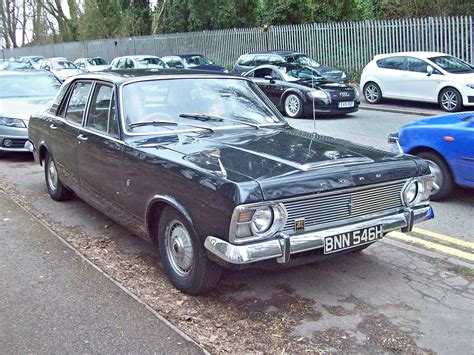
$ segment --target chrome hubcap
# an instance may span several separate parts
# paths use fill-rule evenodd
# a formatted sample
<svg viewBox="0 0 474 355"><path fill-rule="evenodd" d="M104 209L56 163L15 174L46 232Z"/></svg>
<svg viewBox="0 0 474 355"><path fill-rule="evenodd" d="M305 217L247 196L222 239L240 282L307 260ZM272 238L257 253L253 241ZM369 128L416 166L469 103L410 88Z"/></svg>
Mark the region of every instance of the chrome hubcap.
<svg viewBox="0 0 474 355"><path fill-rule="evenodd" d="M441 168L440 169L439 165L432 161L428 160L428 164L432 175L434 176L432 191L431 190L431 195L433 195L440 191L442 187L444 179Z"/></svg>
<svg viewBox="0 0 474 355"><path fill-rule="evenodd" d="M48 172L48 182L50 189L54 191L55 190L57 189L58 180L58 176L57 171L54 160L51 159L49 163Z"/></svg>
<svg viewBox="0 0 474 355"><path fill-rule="evenodd" d="M288 116L293 117L298 114L298 113L300 109L300 102L298 98L294 95L289 95L285 101L285 109Z"/></svg>
<svg viewBox="0 0 474 355"><path fill-rule="evenodd" d="M175 272L183 278L191 273L193 265L193 250L191 237L187 230L181 222L177 220L172 220L166 230L165 242L166 244L166 252L171 265Z"/></svg>
<svg viewBox="0 0 474 355"><path fill-rule="evenodd" d="M457 105L458 101L456 93L452 91L446 91L442 96L442 107L449 111L454 110Z"/></svg>
<svg viewBox="0 0 474 355"><path fill-rule="evenodd" d="M371 103L375 102L378 99L379 95L378 89L374 85L370 85L366 87L365 94L366 100Z"/></svg>

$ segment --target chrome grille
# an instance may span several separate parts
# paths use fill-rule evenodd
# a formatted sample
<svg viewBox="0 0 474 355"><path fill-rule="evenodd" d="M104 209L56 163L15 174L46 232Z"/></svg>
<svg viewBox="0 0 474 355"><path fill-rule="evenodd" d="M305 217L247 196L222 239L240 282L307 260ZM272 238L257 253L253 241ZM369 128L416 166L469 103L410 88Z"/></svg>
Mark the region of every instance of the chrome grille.
<svg viewBox="0 0 474 355"><path fill-rule="evenodd" d="M305 222L305 229L321 224L340 221L350 218L359 217L369 214L380 212L402 206L401 195L401 191L406 181L400 181L376 187L367 187L367 189L350 191L322 196L313 196L306 199L303 198L294 200L282 201L288 213L288 218L284 230L290 233L294 231L294 224L296 219L304 218Z"/></svg>

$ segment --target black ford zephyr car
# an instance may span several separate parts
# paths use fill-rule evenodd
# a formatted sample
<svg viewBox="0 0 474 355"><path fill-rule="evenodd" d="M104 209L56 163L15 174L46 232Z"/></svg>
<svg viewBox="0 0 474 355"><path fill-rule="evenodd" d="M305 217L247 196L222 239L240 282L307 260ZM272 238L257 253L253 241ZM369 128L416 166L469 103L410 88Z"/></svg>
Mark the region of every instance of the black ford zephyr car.
<svg viewBox="0 0 474 355"><path fill-rule="evenodd" d="M285 63L281 63L276 65L262 65L243 74L243 76L247 77L254 81L280 111L290 118L298 118L304 116L312 116L314 111L315 115L325 114L346 114L356 112L360 103L359 92L352 86L331 81L321 76L317 71L310 67L297 64Z"/></svg>
<svg viewBox="0 0 474 355"><path fill-rule="evenodd" d="M432 181L426 161L412 156L398 155L315 133L304 132L291 128L253 82L245 78L207 72L195 73L164 70L86 74L66 81L48 111L31 118L27 145L44 169L47 188L52 198L59 201L68 199L72 192L136 234L149 238L158 246L167 275L177 288L193 295L216 286L223 267L241 268L257 264L273 265L304 262L363 249L393 230L409 231L415 222L433 218L429 197Z"/></svg>

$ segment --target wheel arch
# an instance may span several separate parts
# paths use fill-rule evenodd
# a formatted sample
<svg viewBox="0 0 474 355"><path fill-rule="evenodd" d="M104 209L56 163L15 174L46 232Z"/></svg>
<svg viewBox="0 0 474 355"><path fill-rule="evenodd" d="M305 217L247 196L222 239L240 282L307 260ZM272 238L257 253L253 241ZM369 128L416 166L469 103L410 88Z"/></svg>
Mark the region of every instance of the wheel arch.
<svg viewBox="0 0 474 355"><path fill-rule="evenodd" d="M165 208L170 207L174 209L184 216L190 225L194 232L196 232L194 226L193 220L188 210L172 196L166 195L154 195L150 202L148 204L146 211L146 224L148 231L149 235L154 243L158 244L158 237L157 233L161 214Z"/></svg>
<svg viewBox="0 0 474 355"><path fill-rule="evenodd" d="M428 152L436 154L440 159L442 159L448 168L452 176L454 177L453 170L448 160L445 159L444 155L437 150L431 147L425 146L416 146L416 147L409 148L411 149L406 153L413 155L417 155L422 152Z"/></svg>
<svg viewBox="0 0 474 355"><path fill-rule="evenodd" d="M285 90L281 96L280 99L280 106L283 107L286 97L290 95L290 94L294 94L298 95L305 104L308 101L306 96L303 91L295 88L290 88L286 90Z"/></svg>
<svg viewBox="0 0 474 355"><path fill-rule="evenodd" d="M38 156L40 166L43 166L43 163L46 157L46 155L49 151L49 149L46 143L44 141L39 143Z"/></svg>

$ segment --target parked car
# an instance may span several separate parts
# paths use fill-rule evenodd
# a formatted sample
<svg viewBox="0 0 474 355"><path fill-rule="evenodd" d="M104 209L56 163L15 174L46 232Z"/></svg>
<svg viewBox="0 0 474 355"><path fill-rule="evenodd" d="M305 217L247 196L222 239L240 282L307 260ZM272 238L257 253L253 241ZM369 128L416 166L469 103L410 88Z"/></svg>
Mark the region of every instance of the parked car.
<svg viewBox="0 0 474 355"><path fill-rule="evenodd" d="M227 72L225 68L214 64L213 62L204 56L199 54L183 54L179 55L167 56L161 58L170 68L183 69L189 69L208 70L222 72Z"/></svg>
<svg viewBox="0 0 474 355"><path fill-rule="evenodd" d="M311 67L318 71L319 75L333 81L344 82L348 81L345 73L341 71L321 64L317 61L304 54L293 51L265 51L263 52L252 52L240 56L233 68L233 74L240 75L258 66L267 64L274 65L284 62L289 63L293 63Z"/></svg>
<svg viewBox="0 0 474 355"><path fill-rule="evenodd" d="M52 198L59 201L69 198L72 192L136 234L149 238L158 246L167 276L178 289L194 295L216 286L223 267L242 268L265 263L273 265L303 262L363 249L393 230L409 231L415 223L432 217L429 197L431 178L427 161L411 156L403 156L330 137L297 130L291 127L251 80L217 73L177 70L91 72L68 80L47 112L31 118L29 129L30 147L37 161L44 166L46 185Z"/></svg>
<svg viewBox="0 0 474 355"><path fill-rule="evenodd" d="M389 142L398 141L404 152L418 156L428 160L431 172L434 177L433 187L431 195L431 200L439 200L449 196L455 184L466 187L474 188L474 112L459 113L436 116L414 121L402 127L399 133L390 135Z"/></svg>
<svg viewBox="0 0 474 355"><path fill-rule="evenodd" d="M281 63L276 65L263 65L249 71L243 75L252 79L268 97L277 108L287 116L291 118L296 118L304 116L313 115L313 109L316 114L345 114L357 111L360 102L358 90L348 85L330 81L323 77L321 77L317 71L310 67L289 63Z"/></svg>
<svg viewBox="0 0 474 355"><path fill-rule="evenodd" d="M443 110L450 112L460 111L463 106L474 106L474 67L458 58L443 53L431 52L404 52L378 55L364 68L361 77L361 85L366 101L371 104L376 104L381 102L383 98L410 100L414 101L438 103Z"/></svg>
<svg viewBox="0 0 474 355"><path fill-rule="evenodd" d="M59 58L51 58L43 60L40 67L41 69L49 71L55 75L59 80L63 81L68 78L74 76L84 73L86 71L79 68L73 63L65 59Z"/></svg>
<svg viewBox="0 0 474 355"><path fill-rule="evenodd" d="M3 63L3 70L18 70L33 69L33 67L30 63L26 62L23 61L19 59L12 58Z"/></svg>
<svg viewBox="0 0 474 355"><path fill-rule="evenodd" d="M22 56L24 57L20 57L20 61L22 61L30 64L32 68L36 69L40 69L41 62L45 59L43 56Z"/></svg>
<svg viewBox="0 0 474 355"><path fill-rule="evenodd" d="M98 57L95 57L91 58L78 58L74 63L77 67L81 68L90 72L105 70L111 67L110 66L103 58Z"/></svg>
<svg viewBox="0 0 474 355"><path fill-rule="evenodd" d="M168 68L168 65L160 58L155 56L143 55L134 55L136 56L131 56L117 57L112 61L110 66L112 70L135 69L159 69Z"/></svg>
<svg viewBox="0 0 474 355"><path fill-rule="evenodd" d="M27 128L30 116L34 113L45 110L58 90L61 84L55 76L47 72L38 70L33 70L11 71L6 70L0 72L0 152L24 152L28 151L24 147L28 137Z"/></svg>

